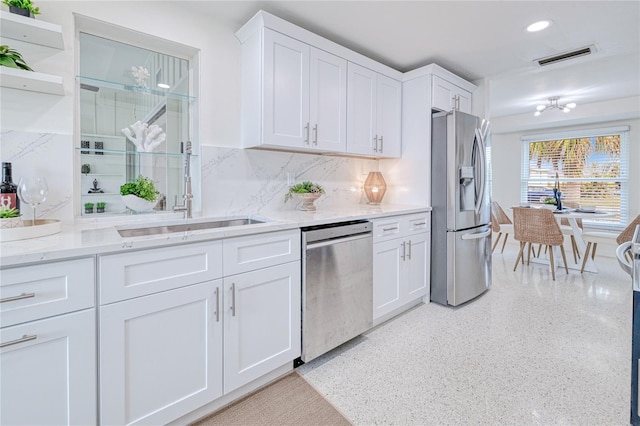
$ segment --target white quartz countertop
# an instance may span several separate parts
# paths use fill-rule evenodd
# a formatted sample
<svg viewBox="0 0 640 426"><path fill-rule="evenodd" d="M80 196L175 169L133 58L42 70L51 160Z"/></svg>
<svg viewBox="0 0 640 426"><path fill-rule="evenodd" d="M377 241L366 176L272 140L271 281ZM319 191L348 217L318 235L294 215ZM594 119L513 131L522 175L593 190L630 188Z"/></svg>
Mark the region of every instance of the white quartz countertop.
<svg viewBox="0 0 640 426"><path fill-rule="evenodd" d="M154 222L108 223L98 223L63 226L60 233L44 237L5 242L0 242L0 268L40 262L100 254L218 239L277 231L324 224L363 219L372 219L401 214L426 212L432 209L426 206L388 205L372 206L363 204L343 207L336 209L321 209L316 212L293 211L271 212L266 215L248 214L243 216L267 221L265 223L179 232L164 234L134 237L121 237L115 226L129 228L221 220L236 218L241 216L224 217L200 217L189 220L169 220Z"/></svg>

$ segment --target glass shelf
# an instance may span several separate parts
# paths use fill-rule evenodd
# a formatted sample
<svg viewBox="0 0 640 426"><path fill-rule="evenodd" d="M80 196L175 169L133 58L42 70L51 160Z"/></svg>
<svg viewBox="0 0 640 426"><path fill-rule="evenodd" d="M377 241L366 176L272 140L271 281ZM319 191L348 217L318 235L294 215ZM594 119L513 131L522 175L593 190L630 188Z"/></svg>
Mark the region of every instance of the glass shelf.
<svg viewBox="0 0 640 426"><path fill-rule="evenodd" d="M184 94L177 93L165 90L153 89L147 87L104 80L78 75L77 74L76 80L88 90L95 91L100 88L139 93L171 98L192 102L196 100L195 97Z"/></svg>

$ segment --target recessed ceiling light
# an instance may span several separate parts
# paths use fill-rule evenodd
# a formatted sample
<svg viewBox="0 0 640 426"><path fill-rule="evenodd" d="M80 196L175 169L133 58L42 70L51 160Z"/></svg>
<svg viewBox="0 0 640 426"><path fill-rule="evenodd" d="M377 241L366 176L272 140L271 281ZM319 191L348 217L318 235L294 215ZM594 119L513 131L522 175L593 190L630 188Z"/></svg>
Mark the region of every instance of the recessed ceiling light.
<svg viewBox="0 0 640 426"><path fill-rule="evenodd" d="M531 24L526 28L528 32L536 32L545 29L551 25L551 21L549 20L543 20Z"/></svg>

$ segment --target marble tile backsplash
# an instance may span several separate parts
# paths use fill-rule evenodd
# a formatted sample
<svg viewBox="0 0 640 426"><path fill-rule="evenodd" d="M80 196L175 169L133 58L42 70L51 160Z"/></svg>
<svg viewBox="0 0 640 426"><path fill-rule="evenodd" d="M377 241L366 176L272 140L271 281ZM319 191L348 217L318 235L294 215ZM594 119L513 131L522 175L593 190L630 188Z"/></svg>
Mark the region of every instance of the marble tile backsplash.
<svg viewBox="0 0 640 426"><path fill-rule="evenodd" d="M72 135L15 131L8 131L2 130L0 134L0 152L1 162L12 162L12 180L17 185L21 176L33 174L45 177L48 184L49 191L46 201L41 205L37 207L37 218L56 219L72 224L74 219L73 208L73 140ZM21 209L24 219L32 219L32 210L30 206L22 204Z"/></svg>
<svg viewBox="0 0 640 426"><path fill-rule="evenodd" d="M202 169L200 174L202 181L201 197L202 215L221 216L243 214L264 214L275 211L295 210L298 203L294 200L284 203L284 196L288 190L287 173L291 174L295 184L307 180L321 184L327 193L315 203L319 208L327 208L366 203L362 185L369 171L378 170L378 160L358 158L209 146L202 146L200 162ZM50 194L44 204L37 209L38 218L58 219L71 225L75 220L73 196L74 176L74 148L72 135L15 131L0 131L0 155L2 162L12 162L13 180L16 185L22 175L37 174L46 177ZM30 206L22 206L23 218L32 219Z"/></svg>
<svg viewBox="0 0 640 426"><path fill-rule="evenodd" d="M369 171L378 170L378 161L369 159L271 151L207 146L202 146L202 207L204 215L221 216L243 214L266 214L273 211L294 210L298 204L294 199L284 203L284 197L288 190L287 181L287 173L293 174L295 184L307 180L321 185L326 191L325 195L315 202L319 209L343 206L349 204L367 203L361 187Z"/></svg>

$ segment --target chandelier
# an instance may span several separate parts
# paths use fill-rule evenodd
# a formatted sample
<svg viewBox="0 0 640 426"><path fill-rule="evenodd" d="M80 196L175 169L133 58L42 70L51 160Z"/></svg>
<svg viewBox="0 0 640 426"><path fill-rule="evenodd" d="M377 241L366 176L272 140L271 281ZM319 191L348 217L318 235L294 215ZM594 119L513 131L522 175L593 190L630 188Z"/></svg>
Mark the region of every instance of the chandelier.
<svg viewBox="0 0 640 426"><path fill-rule="evenodd" d="M560 97L549 97L548 100L548 104L540 104L536 107L536 111L533 116L539 116L543 112L549 109L555 109L553 108L559 109L566 113L572 110L571 109L576 107L576 103L560 104L558 102Z"/></svg>

